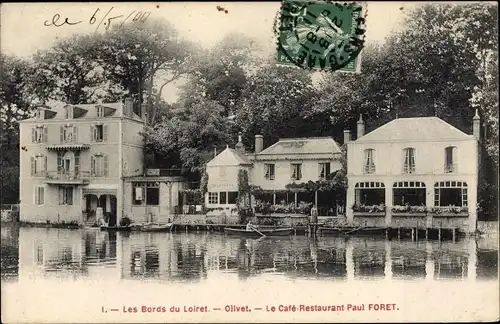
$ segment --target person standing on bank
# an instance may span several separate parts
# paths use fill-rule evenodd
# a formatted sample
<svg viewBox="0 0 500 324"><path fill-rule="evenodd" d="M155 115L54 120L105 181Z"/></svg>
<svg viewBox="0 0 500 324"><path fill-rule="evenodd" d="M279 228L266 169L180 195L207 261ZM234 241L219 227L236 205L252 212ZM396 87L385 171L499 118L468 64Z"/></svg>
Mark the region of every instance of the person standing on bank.
<svg viewBox="0 0 500 324"><path fill-rule="evenodd" d="M317 223L318 221L318 211L316 205L312 205L314 206L311 209L311 218L310 222L313 223Z"/></svg>

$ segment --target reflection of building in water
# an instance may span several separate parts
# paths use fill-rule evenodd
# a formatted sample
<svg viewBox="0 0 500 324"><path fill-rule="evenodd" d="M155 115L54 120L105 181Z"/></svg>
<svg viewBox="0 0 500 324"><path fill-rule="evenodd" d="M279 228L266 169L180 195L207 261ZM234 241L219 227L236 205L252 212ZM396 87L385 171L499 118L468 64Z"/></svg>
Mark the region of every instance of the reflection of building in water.
<svg viewBox="0 0 500 324"><path fill-rule="evenodd" d="M321 237L316 241L304 236L295 236L277 239L269 237L261 240L230 238L216 233L192 234L146 233L138 232L113 234L97 230L77 230L21 228L19 232L19 280L48 276L63 277L89 277L96 278L154 280L204 280L211 276L234 275L241 279L270 273L293 278L330 278L350 281L381 279L389 280L412 279L429 281L446 279L473 280L493 277L498 274L497 265L498 257L493 255L498 251L493 244L480 243L478 248L475 240L465 239L457 242L395 241L372 239Z"/></svg>
<svg viewBox="0 0 500 324"><path fill-rule="evenodd" d="M205 242L200 235L177 235L161 233L132 233L125 237L121 236L118 244L123 257L120 263L121 268L122 278L127 279L146 279L155 278L160 279L199 280L206 277L206 272L204 260L205 256L204 248Z"/></svg>
<svg viewBox="0 0 500 324"><path fill-rule="evenodd" d="M116 264L116 238L112 239L115 234L93 230L92 231L32 228L21 228L19 234L19 251L20 277L31 277L38 275L46 276L50 275L58 277L73 276L88 276L93 274L93 266L101 264L111 265ZM103 275L103 270L99 268L99 274Z"/></svg>
<svg viewBox="0 0 500 324"><path fill-rule="evenodd" d="M487 279L497 279L499 266L498 259L498 236L488 236L479 238L477 245L477 277Z"/></svg>

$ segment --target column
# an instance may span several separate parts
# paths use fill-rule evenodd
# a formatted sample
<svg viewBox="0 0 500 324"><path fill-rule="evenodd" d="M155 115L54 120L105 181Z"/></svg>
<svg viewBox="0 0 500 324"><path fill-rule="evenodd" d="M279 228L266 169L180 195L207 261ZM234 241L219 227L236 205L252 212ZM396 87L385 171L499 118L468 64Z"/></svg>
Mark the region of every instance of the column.
<svg viewBox="0 0 500 324"><path fill-rule="evenodd" d="M392 223L392 216L393 196L393 189L392 191L393 181L392 180L384 182L385 188L385 200L386 210L385 221L385 225L389 227Z"/></svg>
<svg viewBox="0 0 500 324"><path fill-rule="evenodd" d="M353 250L353 246L352 241L348 240L346 243L346 263L347 281L350 282L350 281L354 281L354 267Z"/></svg>
<svg viewBox="0 0 500 324"><path fill-rule="evenodd" d="M429 179L425 182L426 188L426 205L427 209L429 209L434 206L434 184L435 182ZM427 212L426 221L426 227L428 228L432 228L433 218L431 214Z"/></svg>
<svg viewBox="0 0 500 324"><path fill-rule="evenodd" d="M274 190L273 193L273 205L276 205L276 194Z"/></svg>
<svg viewBox="0 0 500 324"><path fill-rule="evenodd" d="M430 241L426 241L426 261L425 266L426 276L425 280L428 281L433 281L434 279L434 262L432 256L432 247L431 243L428 242Z"/></svg>
<svg viewBox="0 0 500 324"><path fill-rule="evenodd" d="M298 203L297 205L298 194L296 191L294 194L294 206L297 207Z"/></svg>
<svg viewBox="0 0 500 324"><path fill-rule="evenodd" d="M315 194L315 198L314 196L315 202L316 207L318 207L318 192L316 189Z"/></svg>
<svg viewBox="0 0 500 324"><path fill-rule="evenodd" d="M391 281L392 279L392 256L391 245L391 241L387 240L385 240L385 253L386 251L385 260L385 266L384 270L385 276L385 280Z"/></svg>

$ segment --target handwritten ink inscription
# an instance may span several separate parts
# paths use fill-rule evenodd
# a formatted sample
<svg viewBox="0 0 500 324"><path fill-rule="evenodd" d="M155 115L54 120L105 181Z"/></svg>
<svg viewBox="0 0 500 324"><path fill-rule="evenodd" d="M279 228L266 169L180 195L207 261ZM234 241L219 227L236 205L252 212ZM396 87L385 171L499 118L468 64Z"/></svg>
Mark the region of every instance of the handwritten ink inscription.
<svg viewBox="0 0 500 324"><path fill-rule="evenodd" d="M111 7L104 15L100 8L97 8L87 22L91 25L97 24L96 31L103 25L106 31L113 25L120 24L117 26L122 27L126 22L139 23L144 23L147 19L150 16L151 12L133 11L125 17L124 15L114 15L114 7ZM80 20L73 20L67 17L63 19L59 13L56 13L51 20L45 20L44 25L48 27L52 26L59 27L65 25L76 25L84 22Z"/></svg>

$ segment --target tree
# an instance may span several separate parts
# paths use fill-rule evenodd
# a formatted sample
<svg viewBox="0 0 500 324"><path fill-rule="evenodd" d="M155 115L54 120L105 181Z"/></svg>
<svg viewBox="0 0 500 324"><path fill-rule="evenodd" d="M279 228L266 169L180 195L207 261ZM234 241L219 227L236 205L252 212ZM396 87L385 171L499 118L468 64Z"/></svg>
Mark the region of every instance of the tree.
<svg viewBox="0 0 500 324"><path fill-rule="evenodd" d="M292 69L285 67L279 67L269 60L261 65L257 71L250 77L242 91L241 98L238 104L235 129L242 132L244 141L248 147L253 147L253 139L255 134L263 135L265 140L272 144L281 137L307 136L316 132L303 122L302 117L310 106L314 92L309 72L297 69Z"/></svg>
<svg viewBox="0 0 500 324"><path fill-rule="evenodd" d="M94 102L99 98L105 97L109 94L106 88L110 84L106 84L103 77L102 68L98 65L95 54L99 52L96 36L92 35L75 35L68 38L62 39L50 48L44 51L39 51L33 56L34 64L33 88L41 98L58 100L67 103L74 104Z"/></svg>
<svg viewBox="0 0 500 324"><path fill-rule="evenodd" d="M16 203L19 197L19 121L31 116L33 111L33 104L37 104L37 99L29 89L31 67L29 63L25 60L6 55L0 54L0 62L2 78L0 78L0 152L0 172L2 180L0 184L1 203Z"/></svg>
<svg viewBox="0 0 500 324"><path fill-rule="evenodd" d="M179 38L174 26L166 21L149 19L141 25L131 23L118 27L111 28L99 37L98 61L104 70L104 75L106 79L119 85L123 91L135 97L139 106L146 102L147 112L152 120L156 120L157 109L161 96L162 91L165 85L177 79L186 72L194 45ZM155 83L157 87L156 95L153 95Z"/></svg>

